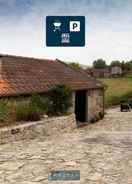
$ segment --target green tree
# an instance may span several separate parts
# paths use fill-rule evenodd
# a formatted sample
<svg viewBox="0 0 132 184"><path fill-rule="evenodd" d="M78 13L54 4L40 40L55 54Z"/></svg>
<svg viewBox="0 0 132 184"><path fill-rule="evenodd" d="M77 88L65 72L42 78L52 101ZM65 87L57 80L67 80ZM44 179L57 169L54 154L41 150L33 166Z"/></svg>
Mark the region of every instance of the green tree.
<svg viewBox="0 0 132 184"><path fill-rule="evenodd" d="M121 62L117 60L113 60L115 61L112 61L110 65L111 67L116 66L120 66L121 68Z"/></svg>
<svg viewBox="0 0 132 184"><path fill-rule="evenodd" d="M59 115L67 113L67 112L69 108L69 106L70 108L72 104L71 101L71 95L72 93L70 88L64 85L58 85L54 87L50 90L50 99L52 103L51 105L51 109L50 109L52 114L57 115Z"/></svg>
<svg viewBox="0 0 132 184"><path fill-rule="evenodd" d="M69 66L74 69L77 70L81 69L81 67L79 63L73 62L68 64L70 65Z"/></svg>
<svg viewBox="0 0 132 184"><path fill-rule="evenodd" d="M132 60L131 60L127 62L126 63L128 70L132 70Z"/></svg>
<svg viewBox="0 0 132 184"><path fill-rule="evenodd" d="M107 68L107 65L105 60L101 59L98 59L94 61L93 64L93 68L99 69L103 69Z"/></svg>
<svg viewBox="0 0 132 184"><path fill-rule="evenodd" d="M132 68L132 63L130 62L124 62L124 60L121 64L122 70L126 72L131 70Z"/></svg>

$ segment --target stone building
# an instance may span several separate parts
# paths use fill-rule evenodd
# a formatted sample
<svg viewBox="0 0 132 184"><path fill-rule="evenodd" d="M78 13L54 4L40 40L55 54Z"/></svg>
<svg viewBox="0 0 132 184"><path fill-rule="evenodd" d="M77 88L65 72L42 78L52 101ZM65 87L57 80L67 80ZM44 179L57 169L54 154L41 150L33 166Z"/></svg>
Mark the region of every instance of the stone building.
<svg viewBox="0 0 132 184"><path fill-rule="evenodd" d="M111 69L111 75L112 77L121 76L123 73L122 68L119 66L112 66Z"/></svg>
<svg viewBox="0 0 132 184"><path fill-rule="evenodd" d="M106 78L111 76L111 74L109 68L101 69L89 68L85 70L88 75L92 77L99 78Z"/></svg>
<svg viewBox="0 0 132 184"><path fill-rule="evenodd" d="M5 55L1 55L0 58L0 98L8 98L12 97L14 98L22 96L26 96L32 94L32 93L47 94L50 89L54 86L60 84L64 84L70 87L72 91L72 106L70 109L70 113L75 113L77 121L82 122L93 122L103 117L104 113L104 86L101 82L94 79L90 77L84 72L77 71L71 68L66 64L58 60L50 60L30 58L17 56Z"/></svg>

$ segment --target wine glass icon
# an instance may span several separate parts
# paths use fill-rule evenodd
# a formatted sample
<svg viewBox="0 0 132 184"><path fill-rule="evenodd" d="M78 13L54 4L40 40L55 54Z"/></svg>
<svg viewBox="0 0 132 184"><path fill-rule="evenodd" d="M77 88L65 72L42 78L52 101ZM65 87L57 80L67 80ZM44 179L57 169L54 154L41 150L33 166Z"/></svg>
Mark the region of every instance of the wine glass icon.
<svg viewBox="0 0 132 184"><path fill-rule="evenodd" d="M56 32L57 30L60 31L62 30L60 28L62 24L59 20L57 20L53 23L54 27L54 30L52 31Z"/></svg>

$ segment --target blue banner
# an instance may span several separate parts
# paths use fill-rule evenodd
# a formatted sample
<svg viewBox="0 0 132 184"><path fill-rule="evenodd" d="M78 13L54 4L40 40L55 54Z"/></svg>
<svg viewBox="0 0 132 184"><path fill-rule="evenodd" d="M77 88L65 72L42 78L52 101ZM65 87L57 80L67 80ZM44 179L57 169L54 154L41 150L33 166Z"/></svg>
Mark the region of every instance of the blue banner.
<svg viewBox="0 0 132 184"><path fill-rule="evenodd" d="M49 46L55 47L56 46L77 46L85 46L85 17L83 16L47 16L46 19L46 45Z"/></svg>

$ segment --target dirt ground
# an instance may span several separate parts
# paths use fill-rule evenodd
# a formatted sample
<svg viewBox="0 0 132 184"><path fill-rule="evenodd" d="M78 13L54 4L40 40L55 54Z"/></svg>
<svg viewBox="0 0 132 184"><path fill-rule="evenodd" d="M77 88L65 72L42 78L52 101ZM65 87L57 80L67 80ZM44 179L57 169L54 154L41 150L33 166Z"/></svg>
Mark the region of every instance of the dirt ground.
<svg viewBox="0 0 132 184"><path fill-rule="evenodd" d="M120 112L118 107L113 109L108 109L104 119L96 123L88 125L87 127L80 128L73 131L66 132L62 134L50 136L28 141L23 141L15 142L11 144L4 144L0 146L0 184L45 184L49 183L58 184L68 183L91 184L132 184L132 112ZM53 170L80 170L80 181L68 182L64 182L60 181L54 182L48 181L48 174Z"/></svg>

